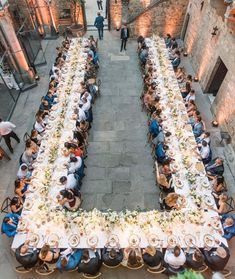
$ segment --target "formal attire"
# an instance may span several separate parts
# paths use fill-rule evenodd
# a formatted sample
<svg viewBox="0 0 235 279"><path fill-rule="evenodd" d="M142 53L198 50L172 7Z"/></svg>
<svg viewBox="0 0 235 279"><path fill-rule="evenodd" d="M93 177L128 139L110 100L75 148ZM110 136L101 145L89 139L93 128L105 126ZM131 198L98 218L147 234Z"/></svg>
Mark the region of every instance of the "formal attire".
<svg viewBox="0 0 235 279"><path fill-rule="evenodd" d="M91 258L90 258L89 262L87 262L81 261L78 266L78 272L80 272L91 275L96 275L99 271L101 267L102 263L99 253L96 250L95 255L95 257Z"/></svg>
<svg viewBox="0 0 235 279"><path fill-rule="evenodd" d="M17 214L13 213L9 213L4 217L7 217L13 220L13 223L10 224L3 222L1 228L1 232L6 234L9 237L15 236L17 232L17 227L19 220L20 216Z"/></svg>
<svg viewBox="0 0 235 279"><path fill-rule="evenodd" d="M82 254L82 250L80 249L78 249L68 254L66 256L67 260L68 261L66 266L62 266L61 263L62 258L65 256L65 255L62 255L59 259L56 264L57 269L60 271L67 271L75 269L79 264L81 259Z"/></svg>
<svg viewBox="0 0 235 279"><path fill-rule="evenodd" d="M123 258L123 252L120 248L117 252L117 254L115 258L110 258L109 253L110 249L109 249L105 247L104 248L102 251L102 259L105 264L109 266L116 266L122 262Z"/></svg>
<svg viewBox="0 0 235 279"><path fill-rule="evenodd" d="M205 258L205 262L208 267L213 271L223 271L230 257L230 255L228 247L226 246L223 243L219 245L224 248L226 252L226 257L223 258L217 255L216 250L218 248L213 248L208 251L209 250L204 249L203 251Z"/></svg>
<svg viewBox="0 0 235 279"><path fill-rule="evenodd" d="M197 269L201 268L203 266L204 262L204 255L201 261L197 261L193 259L193 253L189 253L191 252L187 253L186 251L186 263L187 267L191 268L196 270Z"/></svg>
<svg viewBox="0 0 235 279"><path fill-rule="evenodd" d="M227 239L228 240L229 240L233 237L235 236L235 218L228 214L224 214L222 217L222 221L221 219L222 222L224 233L223 237ZM224 222L227 217L228 219L228 217L232 218L234 220L234 224L231 226L225 226Z"/></svg>
<svg viewBox="0 0 235 279"><path fill-rule="evenodd" d="M163 163L166 158L166 154L164 149L163 147L163 143L159 143L156 147L155 150L155 154L156 158L159 163Z"/></svg>
<svg viewBox="0 0 235 279"><path fill-rule="evenodd" d="M160 251L156 251L155 255L153 256L149 255L151 254L145 253L143 255L143 260L145 264L149 266L149 267L153 269L154 268L158 267L160 268L163 258L163 256L161 252Z"/></svg>
<svg viewBox="0 0 235 279"><path fill-rule="evenodd" d="M96 17L94 25L98 30L99 39L102 40L103 38L103 32L104 24L104 20L103 16L99 15L101 16L98 16Z"/></svg>
<svg viewBox="0 0 235 279"><path fill-rule="evenodd" d="M129 29L126 27L125 27L121 29L121 47L120 51L124 50L123 49L123 47L125 51L126 49L126 44L129 37Z"/></svg>
<svg viewBox="0 0 235 279"><path fill-rule="evenodd" d="M219 175L217 176L222 176L224 171L224 167L222 163L222 165L219 165L215 163L216 159L213 159L206 167L206 171L210 172L210 174L214 176Z"/></svg>
<svg viewBox="0 0 235 279"><path fill-rule="evenodd" d="M180 57L177 57L173 59L171 63L172 63L174 70L176 70L180 64L181 62L181 61Z"/></svg>
<svg viewBox="0 0 235 279"><path fill-rule="evenodd" d="M0 135L4 138L5 142L9 149L11 153L13 153L13 149L11 145L11 138L14 138L19 144L20 140L18 136L17 136L13 130L16 126L12 123L7 121L4 121L0 122Z"/></svg>
<svg viewBox="0 0 235 279"><path fill-rule="evenodd" d="M103 10L102 1L103 0L97 0L97 5L99 10Z"/></svg>
<svg viewBox="0 0 235 279"><path fill-rule="evenodd" d="M171 272L173 273L181 271L183 268L184 263L185 265L186 259L184 252L181 249L181 252L179 256L177 258L174 254L172 250L168 250L168 248L165 253L164 260L165 262L168 266L168 272L171 273Z"/></svg>
<svg viewBox="0 0 235 279"><path fill-rule="evenodd" d="M201 136L201 135L203 132L203 124L200 120L200 122L196 122L193 126L193 132L195 137L197 137Z"/></svg>
<svg viewBox="0 0 235 279"><path fill-rule="evenodd" d="M38 260L38 252L36 248L31 248L30 246L28 250L25 254L21 254L20 252L21 248L24 244L21 244L15 251L15 255L16 259L25 269L34 267L36 264Z"/></svg>

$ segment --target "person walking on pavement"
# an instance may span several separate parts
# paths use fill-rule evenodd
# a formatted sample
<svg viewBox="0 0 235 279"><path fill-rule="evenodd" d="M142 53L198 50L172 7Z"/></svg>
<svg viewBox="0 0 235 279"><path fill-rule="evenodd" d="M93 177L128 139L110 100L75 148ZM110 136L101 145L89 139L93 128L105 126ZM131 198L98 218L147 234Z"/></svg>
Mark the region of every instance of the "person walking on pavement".
<svg viewBox="0 0 235 279"><path fill-rule="evenodd" d="M121 53L124 47L124 50L126 50L126 44L129 37L129 30L126 24L124 24L121 30L121 47L120 51Z"/></svg>
<svg viewBox="0 0 235 279"><path fill-rule="evenodd" d="M97 5L99 10L103 10L102 4L102 0L97 0Z"/></svg>
<svg viewBox="0 0 235 279"><path fill-rule="evenodd" d="M13 130L16 126L12 123L7 121L3 121L0 117L0 134L4 139L11 153L13 153L13 149L11 145L11 139L9 138L13 138L19 143L20 143L20 139L19 138L13 131Z"/></svg>
<svg viewBox="0 0 235 279"><path fill-rule="evenodd" d="M95 20L94 26L98 29L99 39L102 40L103 38L103 34L104 22L103 24L104 20L103 15L102 17L99 11L97 14L97 16Z"/></svg>

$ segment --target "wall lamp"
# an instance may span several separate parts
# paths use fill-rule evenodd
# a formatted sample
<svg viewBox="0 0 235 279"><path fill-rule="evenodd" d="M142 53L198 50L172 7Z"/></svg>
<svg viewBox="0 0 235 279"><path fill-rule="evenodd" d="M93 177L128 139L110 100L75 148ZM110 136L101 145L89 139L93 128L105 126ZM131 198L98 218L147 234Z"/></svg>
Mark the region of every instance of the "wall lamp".
<svg viewBox="0 0 235 279"><path fill-rule="evenodd" d="M220 29L216 26L214 27L213 28L213 32L210 34L213 36L217 35L217 31Z"/></svg>

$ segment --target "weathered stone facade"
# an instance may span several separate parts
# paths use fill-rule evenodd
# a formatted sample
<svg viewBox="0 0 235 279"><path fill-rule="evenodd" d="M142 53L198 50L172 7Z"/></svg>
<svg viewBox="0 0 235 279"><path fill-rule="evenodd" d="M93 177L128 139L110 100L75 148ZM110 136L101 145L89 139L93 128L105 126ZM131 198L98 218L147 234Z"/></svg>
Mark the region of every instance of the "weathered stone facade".
<svg viewBox="0 0 235 279"><path fill-rule="evenodd" d="M110 0L110 20L111 28L114 29L119 29L121 27L122 21L122 0Z"/></svg>
<svg viewBox="0 0 235 279"><path fill-rule="evenodd" d="M234 96L235 80L235 37L227 26L223 17L219 15L217 10L212 6L212 2L208 0L204 2L204 6L201 11L201 1L195 0L191 0L188 11L190 17L185 39L185 45L191 59L191 61L195 71L198 75L201 85L204 90L207 90L211 75L219 56L227 68L228 71L212 105L212 110L221 127L229 129L228 131L232 138L232 143L235 148L235 100ZM218 27L217 35L213 36L211 34L214 26ZM222 2L224 0L216 0Z"/></svg>
<svg viewBox="0 0 235 279"><path fill-rule="evenodd" d="M154 33L164 35L167 33L171 33L174 37L179 37L181 32L182 27L184 18L188 3L188 0L171 0L165 1L154 0L148 4L142 4L144 7L140 13L140 6L138 5L131 4L131 8L129 11L129 26L131 31L131 35L134 37L141 35L146 36L150 36ZM131 13L137 14L137 10L140 14L133 18Z"/></svg>

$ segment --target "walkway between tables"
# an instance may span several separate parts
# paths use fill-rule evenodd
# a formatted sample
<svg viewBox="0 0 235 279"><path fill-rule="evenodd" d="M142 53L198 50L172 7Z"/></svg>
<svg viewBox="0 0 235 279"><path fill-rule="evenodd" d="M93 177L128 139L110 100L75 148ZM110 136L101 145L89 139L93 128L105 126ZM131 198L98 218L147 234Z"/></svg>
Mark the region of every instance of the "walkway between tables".
<svg viewBox="0 0 235 279"><path fill-rule="evenodd" d="M124 208L134 209L138 207L145 208L156 208L158 205L158 196L153 173L153 161L151 157L151 149L146 145L147 123L146 112L141 112L140 101L139 97L143 89L141 74L139 68L135 41L129 41L127 47L127 52L120 54L119 50L120 46L119 32L113 32L105 32L104 36L104 40L99 42L100 67L99 72L99 77L102 81L101 92L101 96L95 103L93 110L94 119L89 138L88 157L86 160L86 176L83 181L82 192L84 201L82 207L86 209L91 209L95 207L99 209L105 209L110 208L116 210L121 210Z"/></svg>

